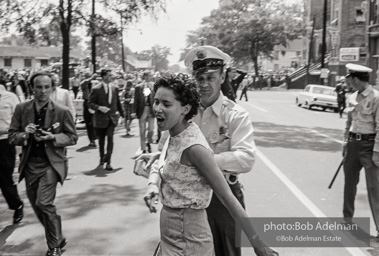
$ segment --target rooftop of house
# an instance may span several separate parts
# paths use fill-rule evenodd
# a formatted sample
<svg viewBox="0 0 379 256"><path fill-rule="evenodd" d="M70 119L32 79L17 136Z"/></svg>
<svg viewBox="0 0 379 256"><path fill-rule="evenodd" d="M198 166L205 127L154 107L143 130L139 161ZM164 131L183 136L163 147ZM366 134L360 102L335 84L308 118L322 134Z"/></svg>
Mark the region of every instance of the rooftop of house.
<svg viewBox="0 0 379 256"><path fill-rule="evenodd" d="M27 57L39 59L47 59L55 57L56 58L62 58L62 47L43 47L21 46L16 46L0 45L0 57L20 57L24 58ZM80 49L72 49L70 52L70 57L79 58L83 58L87 55Z"/></svg>
<svg viewBox="0 0 379 256"><path fill-rule="evenodd" d="M127 55L125 61L132 66L138 69L142 69L151 68L152 66L152 61L150 60L139 60L135 57L132 55Z"/></svg>

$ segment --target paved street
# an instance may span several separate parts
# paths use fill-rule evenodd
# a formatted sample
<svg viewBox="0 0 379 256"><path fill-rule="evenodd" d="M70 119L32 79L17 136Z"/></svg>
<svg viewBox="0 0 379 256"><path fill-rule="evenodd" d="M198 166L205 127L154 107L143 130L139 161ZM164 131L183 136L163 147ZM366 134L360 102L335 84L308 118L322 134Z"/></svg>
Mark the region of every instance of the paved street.
<svg viewBox="0 0 379 256"><path fill-rule="evenodd" d="M331 111L311 110L300 108L295 105L295 91L248 91L249 102L238 101L250 114L253 121L257 148L257 159L252 172L240 176L245 189L245 199L249 216L256 217L342 217L343 173L338 176L332 189L327 188L341 160L341 149L342 133L346 119ZM151 255L159 239L159 215L149 213L142 199L147 181L132 174L134 162L131 158L137 149L139 142L139 136L128 138L124 137L125 130L120 126L115 135L115 145L112 164L115 170L111 171L96 169L98 162L98 149L87 148L88 140L83 130L78 130L81 135L77 145L68 149L70 165L69 176L63 187L58 186L56 204L63 221L63 231L69 242L63 255L105 255L146 256ZM25 193L25 185L23 181L18 187L25 204L25 217L21 225L10 225L13 212L8 210L4 199L0 195L0 255L45 255L46 247L43 228L33 213ZM364 255L379 256L379 241L372 238L370 248L277 248L281 255L291 256L306 255L314 256L355 255ZM370 217L371 225L371 235L376 234L367 198L363 171L356 201L356 217ZM242 250L244 256L253 255L252 249L248 248ZM132 132L138 136L137 120L133 122Z"/></svg>

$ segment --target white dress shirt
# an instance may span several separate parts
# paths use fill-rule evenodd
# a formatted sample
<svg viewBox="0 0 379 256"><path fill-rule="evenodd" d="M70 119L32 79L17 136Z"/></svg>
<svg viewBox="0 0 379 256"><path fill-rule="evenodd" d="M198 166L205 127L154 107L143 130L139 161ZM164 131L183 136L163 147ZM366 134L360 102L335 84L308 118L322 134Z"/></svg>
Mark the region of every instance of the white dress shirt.
<svg viewBox="0 0 379 256"><path fill-rule="evenodd" d="M6 91L3 87L0 86L0 140L7 139L8 137L8 131L11 121L14 112L17 104L21 102L19 101L18 97L14 93Z"/></svg>

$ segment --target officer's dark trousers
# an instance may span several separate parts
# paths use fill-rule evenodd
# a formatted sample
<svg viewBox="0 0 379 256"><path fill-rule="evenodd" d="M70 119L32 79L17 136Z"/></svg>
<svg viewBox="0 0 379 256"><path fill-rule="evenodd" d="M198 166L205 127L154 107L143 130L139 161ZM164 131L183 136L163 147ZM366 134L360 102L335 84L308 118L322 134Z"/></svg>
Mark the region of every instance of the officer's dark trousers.
<svg viewBox="0 0 379 256"><path fill-rule="evenodd" d="M61 217L57 213L56 206L55 208L54 202L56 194L56 190L58 179L58 175L50 166L45 173L31 184L30 185L26 179L26 184L27 194L33 209L41 223L43 224L48 247L53 248L58 247L62 240L62 236Z"/></svg>
<svg viewBox="0 0 379 256"><path fill-rule="evenodd" d="M245 100L248 101L247 92L247 86L246 89L242 89L241 96L240 94L240 99L238 100L242 100L242 97L245 96Z"/></svg>
<svg viewBox="0 0 379 256"><path fill-rule="evenodd" d="M88 100L84 100L83 105L83 115L86 127L87 133L88 139L89 137L90 142L94 141L96 139L94 130L92 122L92 118L93 116L89 111L88 104Z"/></svg>
<svg viewBox="0 0 379 256"><path fill-rule="evenodd" d="M111 157L113 150L113 138L115 127L115 125L109 119L108 127L106 128L95 128L95 131L99 141L99 145L100 159L101 162L105 162L110 163L111 161ZM106 155L104 151L105 143L105 139L107 136L107 150Z"/></svg>
<svg viewBox="0 0 379 256"><path fill-rule="evenodd" d="M338 101L338 110L341 117L342 117L343 112L346 107L346 105L345 101Z"/></svg>
<svg viewBox="0 0 379 256"><path fill-rule="evenodd" d="M17 186L14 182L12 177L14 170L16 153L14 145L9 145L8 139L1 139L0 142L0 188L5 199L9 207L9 209L14 210L18 209L22 204L22 202L18 194Z"/></svg>
<svg viewBox="0 0 379 256"><path fill-rule="evenodd" d="M210 204L207 210L208 220L212 231L215 253L216 256L241 256L241 248L235 246L235 222L233 218L230 214L228 210L217 197L214 192ZM238 200L245 209L244 198L242 191L242 185L238 182L234 185L229 185L234 195Z"/></svg>
<svg viewBox="0 0 379 256"><path fill-rule="evenodd" d="M379 168L375 166L372 160L374 141L358 141L354 139L350 139L347 145L347 152L345 158L344 165L345 181L344 194L343 215L348 218L353 217L355 208L354 207L354 203L357 190L357 186L359 179L360 170L364 167L365 171L369 202L377 230L379 230Z"/></svg>

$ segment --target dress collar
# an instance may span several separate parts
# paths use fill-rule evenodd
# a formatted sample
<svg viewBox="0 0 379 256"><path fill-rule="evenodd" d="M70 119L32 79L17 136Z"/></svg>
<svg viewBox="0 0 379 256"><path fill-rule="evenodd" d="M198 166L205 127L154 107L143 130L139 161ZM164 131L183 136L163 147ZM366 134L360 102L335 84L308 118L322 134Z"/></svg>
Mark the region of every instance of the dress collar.
<svg viewBox="0 0 379 256"><path fill-rule="evenodd" d="M373 90L372 85L370 85L361 93L360 93L362 96L367 97L372 91Z"/></svg>

